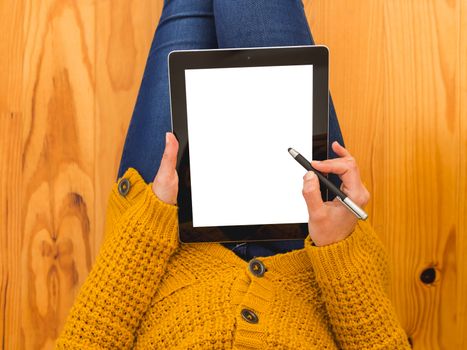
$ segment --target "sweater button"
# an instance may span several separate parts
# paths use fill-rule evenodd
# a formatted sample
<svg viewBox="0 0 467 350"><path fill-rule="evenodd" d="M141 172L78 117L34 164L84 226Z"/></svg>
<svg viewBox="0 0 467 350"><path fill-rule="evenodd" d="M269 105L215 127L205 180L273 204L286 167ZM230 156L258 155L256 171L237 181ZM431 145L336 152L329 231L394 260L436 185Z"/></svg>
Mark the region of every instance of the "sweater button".
<svg viewBox="0 0 467 350"><path fill-rule="evenodd" d="M266 270L265 266L264 265L261 261L256 259L252 259L249 263L249 269L252 274L258 277L262 277L264 274Z"/></svg>
<svg viewBox="0 0 467 350"><path fill-rule="evenodd" d="M244 320L250 323L254 324L258 323L259 320L257 315L252 310L246 309L242 309L241 314Z"/></svg>
<svg viewBox="0 0 467 350"><path fill-rule="evenodd" d="M123 178L119 183L118 185L118 189L119 193L123 196L126 196L128 193L130 189L130 183L128 179L127 178Z"/></svg>

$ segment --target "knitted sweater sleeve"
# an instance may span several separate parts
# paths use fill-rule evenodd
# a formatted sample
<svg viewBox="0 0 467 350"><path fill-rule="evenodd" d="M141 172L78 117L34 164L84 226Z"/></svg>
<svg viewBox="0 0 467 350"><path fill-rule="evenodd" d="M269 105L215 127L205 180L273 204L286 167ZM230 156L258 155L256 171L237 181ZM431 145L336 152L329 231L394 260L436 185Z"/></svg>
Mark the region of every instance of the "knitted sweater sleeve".
<svg viewBox="0 0 467 350"><path fill-rule="evenodd" d="M392 305L387 295L389 273L386 253L380 241L369 223L359 221L353 233L344 240L327 246L319 247L313 246L309 236L305 241L305 246L312 263L322 294L335 338L342 349L410 349L406 334L399 323Z"/></svg>
<svg viewBox="0 0 467 350"><path fill-rule="evenodd" d="M141 318L147 309L165 270L168 260L178 246L177 206L164 203L153 193L151 184L146 184L134 168L130 168L123 177L129 179L130 187L129 193L125 195L119 194L117 182L113 187L108 202L106 215L105 238L94 265L80 290L61 334L56 343L56 349L127 349L132 347L135 333Z"/></svg>

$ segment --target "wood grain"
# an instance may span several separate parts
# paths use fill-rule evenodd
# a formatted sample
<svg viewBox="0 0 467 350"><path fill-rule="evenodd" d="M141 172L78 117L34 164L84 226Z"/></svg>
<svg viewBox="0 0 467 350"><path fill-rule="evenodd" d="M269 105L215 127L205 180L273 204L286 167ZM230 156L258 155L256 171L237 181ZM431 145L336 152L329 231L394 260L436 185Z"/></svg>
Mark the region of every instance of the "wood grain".
<svg viewBox="0 0 467 350"><path fill-rule="evenodd" d="M456 92L460 102L457 111L459 118L459 154L458 169L457 196L458 210L456 214L456 219L458 224L456 254L458 258L457 265L457 297L456 318L454 321L456 325L456 345L458 349L467 349L467 338L466 334L467 324L467 200L466 202L467 194L467 1L462 1L460 4L459 18L458 18L460 29L458 36L459 49L457 56L458 65L457 68ZM454 322L452 320L448 320L450 324Z"/></svg>
<svg viewBox="0 0 467 350"><path fill-rule="evenodd" d="M393 256L395 281L393 288L394 299L409 335L413 337L415 348L455 348L456 339L448 320L454 320L456 311L456 218L456 188L447 184L456 183L458 152L452 142L459 139L459 130L456 126L455 106L459 103L455 95L455 79L457 42L450 39L458 33L457 22L448 20L456 17L457 8L446 2L416 2L393 1L385 3L385 33L392 33L390 39L386 41L386 71L385 88L388 98L385 102L385 131L384 144L387 150L383 167L386 178L384 182L386 217L382 221L387 232L387 245ZM422 283L417 277L427 268L434 268L437 274L435 282L428 285ZM403 289L397 286L404 285Z"/></svg>
<svg viewBox="0 0 467 350"><path fill-rule="evenodd" d="M22 220L20 269L21 267L21 310L20 337L10 340L10 345L28 349L40 349L51 348L76 294L77 290L89 272L96 250L93 244L95 235L94 168L96 161L94 155L95 51L94 28L95 10L93 1L43 1L26 3L23 26L25 43L23 63L23 108L24 112L22 138L23 145L21 178Z"/></svg>
<svg viewBox="0 0 467 350"><path fill-rule="evenodd" d="M0 336L3 349L51 349L81 284L90 270L102 240L107 200L111 185L115 181L125 137L153 35L162 7L162 0L82 0L0 1L0 223ZM331 52L330 86L347 145L358 160L363 178L372 195L369 211L372 222L390 253L392 270L391 296L398 314L416 349L467 349L467 339L467 181L467 0L351 0L304 0L304 7L316 42L327 45ZM421 282L420 275L426 268L434 268L437 276L435 282L427 285Z"/></svg>
<svg viewBox="0 0 467 350"><path fill-rule="evenodd" d="M21 286L19 261L21 249L21 225L22 221L21 196L22 131L23 120L22 99L22 61L24 50L24 46L22 42L22 30L24 7L24 1L12 2L0 2L0 76L1 80L0 91L0 216L0 333L2 348L7 349L19 348L17 343L20 339L21 297L19 291Z"/></svg>

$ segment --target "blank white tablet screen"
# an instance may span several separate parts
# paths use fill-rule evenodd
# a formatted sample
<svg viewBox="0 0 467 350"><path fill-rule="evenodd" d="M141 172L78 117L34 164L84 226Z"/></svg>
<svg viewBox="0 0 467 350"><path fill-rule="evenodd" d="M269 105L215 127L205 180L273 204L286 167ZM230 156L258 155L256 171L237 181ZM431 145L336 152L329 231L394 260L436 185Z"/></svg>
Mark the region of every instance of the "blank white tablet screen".
<svg viewBox="0 0 467 350"><path fill-rule="evenodd" d="M312 160L313 118L313 65L293 65L286 66L233 68L190 69L185 71L187 106L187 113L193 220L193 227L269 224L304 223L308 221L308 212L302 193L304 168L293 159L287 151L290 146Z"/></svg>

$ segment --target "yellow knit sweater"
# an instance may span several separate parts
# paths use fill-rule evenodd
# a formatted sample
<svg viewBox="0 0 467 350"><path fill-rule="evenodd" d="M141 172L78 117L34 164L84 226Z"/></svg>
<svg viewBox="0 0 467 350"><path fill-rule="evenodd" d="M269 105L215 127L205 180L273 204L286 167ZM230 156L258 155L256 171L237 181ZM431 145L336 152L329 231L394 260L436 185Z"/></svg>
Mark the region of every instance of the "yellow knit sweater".
<svg viewBox="0 0 467 350"><path fill-rule="evenodd" d="M152 192L152 184L147 184L135 169L131 168L122 176L130 181L130 191L122 196L118 190L118 183L114 184L108 203L105 238L95 264L81 289L57 343L57 349L327 349L409 349L407 338L397 319L386 292L388 274L386 257L382 245L368 223L360 222L353 233L343 241L324 247L315 247L307 237L304 249L259 259L267 269L263 276L252 274L247 263L222 245L213 243L186 245L179 245L177 233L177 206L164 203ZM257 317L257 323L252 323L242 316L242 310L251 310Z"/></svg>

